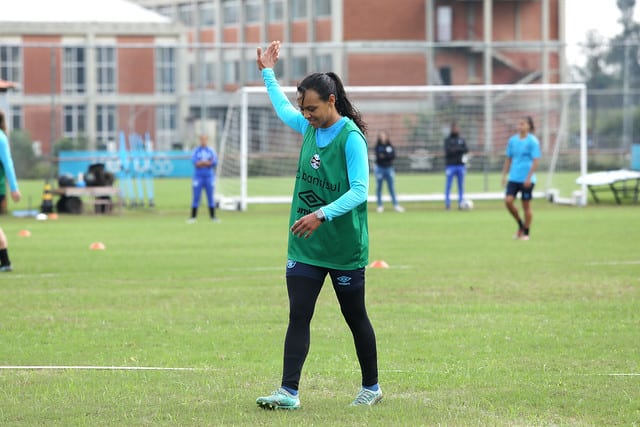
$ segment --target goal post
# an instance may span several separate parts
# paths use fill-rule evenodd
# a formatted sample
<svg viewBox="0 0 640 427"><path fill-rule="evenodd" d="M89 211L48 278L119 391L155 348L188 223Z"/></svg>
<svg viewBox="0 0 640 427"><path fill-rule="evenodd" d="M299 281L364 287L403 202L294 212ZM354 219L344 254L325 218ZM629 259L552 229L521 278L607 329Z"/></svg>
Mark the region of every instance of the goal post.
<svg viewBox="0 0 640 427"><path fill-rule="evenodd" d="M352 86L344 89L369 126L368 141L371 162L377 133L385 130L396 148L397 158L394 165L397 173L415 175L442 174L444 169L443 142L453 121L457 122L470 149L469 176L473 178L467 191L470 198L482 199L503 198L503 190L495 179L502 166L507 141L517 130L518 121L525 116L533 117L541 144L542 156L537 186L536 197L544 197L552 201L583 205L587 202L586 188L577 187L576 179L587 173L586 85L582 84L529 84L523 85L423 86ZM279 120L272 107L264 87L245 87L236 92L229 103L223 131L219 143L220 153L218 190L222 207L244 210L253 203L290 203L293 184L302 137ZM443 200L442 189L426 188L398 189L400 202ZM282 87L295 107L296 87Z"/></svg>

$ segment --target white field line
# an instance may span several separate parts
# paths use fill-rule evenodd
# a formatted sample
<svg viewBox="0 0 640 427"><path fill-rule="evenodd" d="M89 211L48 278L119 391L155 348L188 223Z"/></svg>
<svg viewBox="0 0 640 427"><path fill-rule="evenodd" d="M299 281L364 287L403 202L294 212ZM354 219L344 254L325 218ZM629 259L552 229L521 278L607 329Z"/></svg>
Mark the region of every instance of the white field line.
<svg viewBox="0 0 640 427"><path fill-rule="evenodd" d="M224 371L224 369L187 367L160 367L138 366L99 366L71 365L67 366L29 365L7 365L0 366L0 370L95 370L118 371L189 371L193 372L214 371ZM640 377L640 373L630 372L632 373L595 373L573 374L569 373L568 375L587 376L601 376L624 377ZM380 369L378 372L390 374L433 374L438 372L431 371L427 371L395 369ZM316 373L327 372L345 372L356 373L361 372L357 369L329 369L319 371Z"/></svg>
<svg viewBox="0 0 640 427"><path fill-rule="evenodd" d="M640 260L633 260L631 261L612 261L594 262L590 262L585 264L585 265L592 266L598 266L607 265L611 266L622 265L640 265Z"/></svg>
<svg viewBox="0 0 640 427"><path fill-rule="evenodd" d="M59 366L37 365L9 365L5 366L0 366L0 370L107 370L138 371L197 371L214 370L216 369L185 367L157 367L135 366L82 366L84 365L76 366Z"/></svg>

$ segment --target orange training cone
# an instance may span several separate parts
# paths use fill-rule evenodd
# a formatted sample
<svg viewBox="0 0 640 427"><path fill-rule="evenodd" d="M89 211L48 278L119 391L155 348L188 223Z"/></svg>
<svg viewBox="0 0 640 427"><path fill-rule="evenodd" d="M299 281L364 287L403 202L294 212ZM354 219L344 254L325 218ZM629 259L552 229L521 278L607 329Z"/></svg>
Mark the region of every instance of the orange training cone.
<svg viewBox="0 0 640 427"><path fill-rule="evenodd" d="M388 263L383 260L374 260L369 266L369 268L389 268L389 267Z"/></svg>
<svg viewBox="0 0 640 427"><path fill-rule="evenodd" d="M56 213L51 213L47 215L50 220L57 220L58 218L58 214Z"/></svg>
<svg viewBox="0 0 640 427"><path fill-rule="evenodd" d="M106 246L101 242L94 242L90 244L89 249L92 250L105 250L106 248Z"/></svg>
<svg viewBox="0 0 640 427"><path fill-rule="evenodd" d="M18 233L19 236L22 237L29 237L31 236L31 232L28 230L20 230Z"/></svg>

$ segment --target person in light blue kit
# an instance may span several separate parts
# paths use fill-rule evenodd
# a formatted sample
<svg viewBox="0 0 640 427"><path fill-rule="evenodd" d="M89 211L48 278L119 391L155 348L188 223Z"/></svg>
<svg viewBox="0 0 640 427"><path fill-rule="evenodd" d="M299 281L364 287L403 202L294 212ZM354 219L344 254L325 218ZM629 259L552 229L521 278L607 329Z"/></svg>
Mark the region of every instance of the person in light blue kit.
<svg viewBox="0 0 640 427"><path fill-rule="evenodd" d="M263 409L294 410L300 408L299 383L303 366L310 347L310 325L316 303L326 277L330 277L343 316L352 334L361 373L361 387L351 406L373 406L382 400L382 391L378 383L377 350L375 333L367 313L365 301L365 271L369 250L367 201L369 178L369 171L366 136L366 124L350 100L339 77L334 73L313 73L305 77L297 86L297 110L290 102L279 86L273 70L279 57L280 42L274 40L265 52L258 48L257 61L271 102L279 118L287 125L302 136L302 140L289 219L286 276L286 283L289 302L289 321L285 338L281 386L270 395L258 397L255 402Z"/></svg>
<svg viewBox="0 0 640 427"><path fill-rule="evenodd" d="M192 160L195 169L192 183L193 191L191 210L191 216L187 222L192 223L196 221L202 190L205 190L208 203L210 219L217 222L218 220L215 215L215 202L214 198L215 178L215 171L218 161L217 155L213 148L207 145L207 135L200 135L199 139L200 145L193 151Z"/></svg>
<svg viewBox="0 0 640 427"><path fill-rule="evenodd" d="M10 151L9 143L7 135L7 127L4 113L0 110L0 164L9 183L11 197L14 202L18 202L21 198L21 194L18 188L18 184ZM12 267L8 252L8 242L4 231L0 227L0 272L12 272ZM3 186L5 185L3 181Z"/></svg>
<svg viewBox="0 0 640 427"><path fill-rule="evenodd" d="M541 154L539 141L533 133L534 129L533 119L528 116L519 121L518 128L518 134L512 136L508 142L502 176L502 186L506 185L505 206L518 224L518 229L513 238L523 240L530 240L530 229L533 217L531 206L531 201L536 179L535 172L538 167ZM524 221L523 221L515 204L515 200L520 191L524 213Z"/></svg>

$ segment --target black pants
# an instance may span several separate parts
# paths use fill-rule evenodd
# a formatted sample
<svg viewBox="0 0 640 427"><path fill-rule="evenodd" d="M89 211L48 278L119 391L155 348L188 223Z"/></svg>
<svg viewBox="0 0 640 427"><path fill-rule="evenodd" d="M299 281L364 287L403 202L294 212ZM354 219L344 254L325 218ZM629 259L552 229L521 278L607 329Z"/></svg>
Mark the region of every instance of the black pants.
<svg viewBox="0 0 640 427"><path fill-rule="evenodd" d="M282 386L297 390L303 365L309 350L310 340L310 325L316 302L327 274L331 277L334 289L343 315L352 333L362 374L362 386L371 386L378 383L377 355L375 334L367 314L365 304L365 269L343 271L311 266L306 264L289 261L287 268L287 287L290 307L289 322L285 340Z"/></svg>

